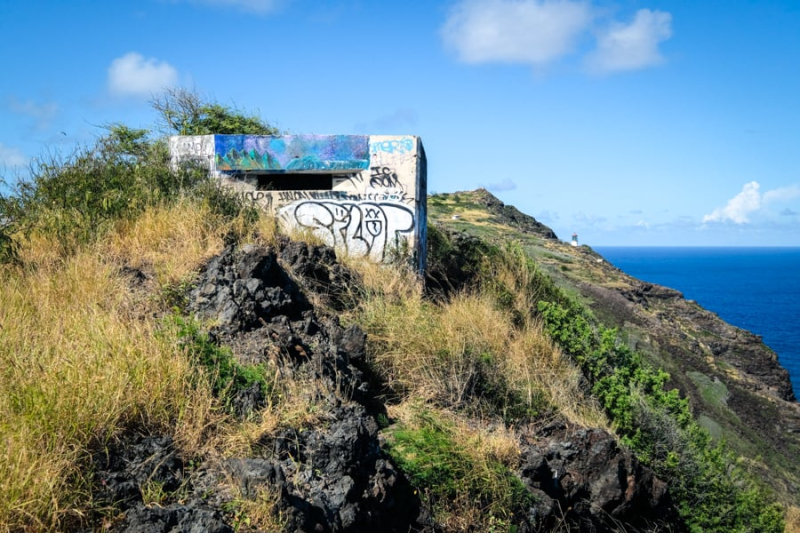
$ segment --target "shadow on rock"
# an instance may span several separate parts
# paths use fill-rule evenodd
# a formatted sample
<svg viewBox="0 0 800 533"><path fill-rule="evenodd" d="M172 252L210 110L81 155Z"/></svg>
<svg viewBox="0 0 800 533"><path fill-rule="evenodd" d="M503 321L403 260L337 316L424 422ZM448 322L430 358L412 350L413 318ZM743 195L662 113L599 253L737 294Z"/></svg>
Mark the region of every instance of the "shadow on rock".
<svg viewBox="0 0 800 533"><path fill-rule="evenodd" d="M593 532L617 532L623 523L626 530L653 530L653 524L678 523L669 495L666 483L656 477L652 470L640 464L631 452L619 447L613 435L599 429L573 428L558 422L544 429L536 439L524 439L519 475L535 496L538 502L531 511L531 521L545 531L563 520L580 531Z"/></svg>

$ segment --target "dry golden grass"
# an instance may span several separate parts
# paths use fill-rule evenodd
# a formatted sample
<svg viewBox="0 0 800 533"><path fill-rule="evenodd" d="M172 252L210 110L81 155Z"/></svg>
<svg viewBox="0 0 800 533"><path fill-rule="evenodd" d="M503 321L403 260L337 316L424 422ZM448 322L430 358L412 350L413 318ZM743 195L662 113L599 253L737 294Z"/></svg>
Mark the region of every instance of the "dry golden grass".
<svg viewBox="0 0 800 533"><path fill-rule="evenodd" d="M101 245L105 253L127 266L147 271L152 269L161 287L185 281L195 273L199 264L221 251L223 247L223 236L229 231L235 230L239 221L229 224L223 224L211 212L207 206L188 201L172 206L155 207L147 210L137 219L120 223L118 229L106 237Z"/></svg>
<svg viewBox="0 0 800 533"><path fill-rule="evenodd" d="M101 242L64 256L48 238L34 235L21 251L26 268L3 267L0 276L0 444L0 530L57 530L73 519L79 519L90 504L88 452L94 446L99 446L118 432L137 427L173 433L177 443L187 451L208 447L209 430L222 421L210 389L189 362L175 332L147 313L139 314L140 320L129 320L130 310L143 302L120 272L119 263L152 269L160 286L187 280L202 262L221 249L225 227L215 222L204 207L188 203L169 208L154 208L104 238Z"/></svg>
<svg viewBox="0 0 800 533"><path fill-rule="evenodd" d="M583 394L579 386L580 371L544 333L538 323L527 317L520 325L511 312L500 308L496 299L488 289L456 294L448 301L436 304L424 300L420 286L412 273L352 261L351 267L358 271L366 288L354 315L347 318L362 324L370 336L373 362L393 389L403 396L451 406L465 406L480 390L474 389L480 380L506 387L516 396L508 402L520 402L527 408L536 410L544 401L570 420L580 424L607 427L607 421L600 408ZM530 310L533 298L526 290L527 279L505 280L514 287L520 287L515 307ZM499 275L508 278L512 275L500 271Z"/></svg>
<svg viewBox="0 0 800 533"><path fill-rule="evenodd" d="M191 368L176 340L156 333L157 323L126 320L124 310L133 296L125 281L92 249L65 259L61 268L40 268L18 276L6 276L0 289L0 442L7 443L0 451L0 524L11 530L27 527L49 529L84 506L88 496L85 463L89 445L103 442L122 428L130 426L167 427L176 422L186 427L205 423L196 416L183 417L205 406L209 413L210 394L190 384Z"/></svg>
<svg viewBox="0 0 800 533"><path fill-rule="evenodd" d="M789 506L787 509L785 519L785 533L800 533L800 507L794 506Z"/></svg>
<svg viewBox="0 0 800 533"><path fill-rule="evenodd" d="M20 252L25 267L0 267L0 531L61 529L90 509L89 450L127 429L138 427L170 433L184 452L229 455L253 451L260 437L285 426L300 427L319 421L318 407L304 389L309 385L290 375L275 384L280 395L257 419L239 424L223 416L201 373L191 365L178 340L178 333L149 312L163 303L138 293L121 273L121 266L138 268L153 276L155 292L190 282L199 266L223 248L223 236L232 234L267 245L275 243L279 235L275 218L263 216L254 224L243 218L223 224L204 205L187 201L170 207L150 207L138 219L120 224L98 242L68 255L47 236L33 235ZM381 267L359 260L349 260L365 285L352 295L359 307L343 319L361 323L370 334L373 362L402 398L415 397L438 405L469 406L476 379L502 384L531 408L543 400L574 421L592 425L605 424L598 408L584 399L577 385L579 373L530 321L520 324L487 290L461 294L440 305L425 300L418 275L407 270ZM511 468L519 456L513 432L502 427L487 433L454 420L455 430L478 456L494 459ZM526 280L512 266L496 275L511 287L526 287ZM272 497L261 494L247 516L267 516ZM531 295L519 294L513 307L529 310ZM452 517L467 524L471 517Z"/></svg>

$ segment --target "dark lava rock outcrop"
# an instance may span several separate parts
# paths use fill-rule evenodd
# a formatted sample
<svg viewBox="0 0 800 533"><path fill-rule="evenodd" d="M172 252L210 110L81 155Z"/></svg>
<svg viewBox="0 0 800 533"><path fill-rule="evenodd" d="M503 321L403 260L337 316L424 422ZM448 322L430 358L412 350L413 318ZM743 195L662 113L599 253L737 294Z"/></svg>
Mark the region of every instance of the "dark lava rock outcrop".
<svg viewBox="0 0 800 533"><path fill-rule="evenodd" d="M393 531L437 531L415 490L381 447L377 417L383 409L366 363L366 335L358 326L342 327L336 317L316 310L312 302L323 301L328 310L345 305L357 279L337 262L331 248L286 241L275 248L253 246L231 247L209 262L189 296L189 311L208 325L211 338L230 347L239 362L272 365L278 375L303 381L303 393L318 410L310 424L279 428L260 437L255 455L217 460L181 457L169 436L124 435L95 457L95 500L123 512L123 517L113 523L111 530L130 533L233 531L235 523L229 511L231 485L238 488L239 498L255 498L264 493L275 495L274 511L287 531L324 532ZM519 476L533 494L535 503L523 523L517 524L520 531L545 531L561 523L579 531L612 531L614 523L645 527L669 519L669 498L664 484L619 446L607 432L556 425L523 436ZM239 417L248 417L266 405L264 390L254 387L238 392L231 405Z"/></svg>
<svg viewBox="0 0 800 533"><path fill-rule="evenodd" d="M522 456L519 475L535 496L536 503L531 511L533 524L550 531L562 519L583 531L618 531L620 524L640 530L647 530L655 524L674 523L677 518L671 503L666 483L655 476L652 470L640 464L630 451L620 448L613 436L603 430L571 427L561 423L555 423L543 429L534 439L523 439Z"/></svg>
<svg viewBox="0 0 800 533"><path fill-rule="evenodd" d="M420 511L419 501L407 482L380 448L378 440L378 425L373 414L368 411L370 386L359 366L364 364L366 335L357 327L342 328L335 317L318 318L295 278L316 293L324 293L332 307L339 306L352 277L337 261L331 248L285 241L280 251L248 245L239 250L228 249L209 264L192 295L190 307L198 316L214 324L212 332L232 347L239 358L253 363L268 360L284 365L282 373L305 373L310 377L308 394L322 405L321 425L311 428L286 428L277 434L262 436L263 457L230 459L224 466L246 495L260 484L280 494L278 508L285 519L287 531L362 531L367 530L408 531L415 524Z"/></svg>
<svg viewBox="0 0 800 533"><path fill-rule="evenodd" d="M303 391L319 406L318 426L289 428L261 436L258 456L234 458L187 468L167 436L127 436L96 458L96 499L125 512L113 529L129 533L232 531L231 517L222 510L231 496L220 493L220 480L233 480L244 497L255 496L261 488L277 496L276 510L286 531L328 532L425 530L419 498L379 445L375 406L364 368L366 335L357 327L342 328L335 316L318 316L305 293L310 289L331 308L341 305L351 278L349 272L336 262L332 249L284 240L279 250L249 245L237 250L232 246L209 262L189 298L189 311L210 325L209 336L229 346L242 363L267 363L277 366L280 375L303 376L309 387ZM233 400L233 407L238 416L247 416L264 405L263 390L241 390ZM156 505L143 499L148 486L170 495Z"/></svg>

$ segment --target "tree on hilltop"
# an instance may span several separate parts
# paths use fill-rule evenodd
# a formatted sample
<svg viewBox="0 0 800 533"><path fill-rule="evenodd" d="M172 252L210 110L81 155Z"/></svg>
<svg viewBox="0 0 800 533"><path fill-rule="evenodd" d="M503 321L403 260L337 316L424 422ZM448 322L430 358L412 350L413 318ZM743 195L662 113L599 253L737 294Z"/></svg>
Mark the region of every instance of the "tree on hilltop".
<svg viewBox="0 0 800 533"><path fill-rule="evenodd" d="M165 133L181 135L234 134L277 135L280 131L256 115L248 114L240 110L214 102L204 102L197 93L183 88L170 88L160 95L151 100L150 104L158 113L160 117L160 126Z"/></svg>

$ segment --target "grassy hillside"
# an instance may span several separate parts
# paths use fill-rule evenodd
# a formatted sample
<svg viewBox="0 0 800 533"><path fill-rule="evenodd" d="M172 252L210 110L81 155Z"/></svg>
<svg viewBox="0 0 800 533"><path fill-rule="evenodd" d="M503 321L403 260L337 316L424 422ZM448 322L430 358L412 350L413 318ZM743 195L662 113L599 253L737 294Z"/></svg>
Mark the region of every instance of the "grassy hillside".
<svg viewBox="0 0 800 533"><path fill-rule="evenodd" d="M477 236L493 242L515 242L562 292L583 309L590 323L616 329L620 342L640 355L646 363L669 374L665 388L675 388L686 398L691 412L699 425L720 441L724 441L745 468L765 481L780 499L792 506L798 506L797 492L800 464L795 459L800 453L800 440L797 436L800 411L791 391L786 371L778 366L776 356L753 335L726 324L694 302L687 301L676 291L644 283L615 268L587 246L575 247L523 226L503 215L506 207L484 190L435 195L429 202L429 219L445 228Z"/></svg>
<svg viewBox="0 0 800 533"><path fill-rule="evenodd" d="M281 252L293 246L270 217L240 204L191 169L169 171L162 141L118 126L85 153L37 168L31 180L0 200L0 443L0 531L126 530L131 514L199 508L220 523L220 531L281 531L304 513L335 531L357 530L361 515L322 516L320 501L339 495L344 476L325 477L331 464L316 463L311 445L338 446L343 427L357 420L361 455L372 453L392 484L370 485L384 509L417 509L407 523L426 531L612 530L771 531L796 528L796 510L778 504L776 493L791 503L781 484L768 488L757 476L768 467L787 485L793 483L792 441L774 442L734 406L743 382L758 401L770 402L783 417L780 379L760 378L722 359L686 368L673 356L700 323L687 314L669 315L674 295L652 292L636 296L653 303L640 316L623 295L639 287L587 248L573 249L556 240L551 232L479 191L431 197L428 286L402 263L381 267L344 258L333 267L347 283L322 283L290 266ZM213 319L200 320L190 310L194 287L221 254L263 254L286 292L302 306L242 332L222 331ZM159 470L168 459L136 458L144 472L125 480L125 500L109 497L111 463L136 454L143 437L163 438L177 467L173 479ZM628 469L622 479L606 480L605 466L572 460L605 450L603 460ZM680 331L660 324L647 335L647 313L680 322ZM626 489L600 503L593 486L605 484ZM269 470L241 484L241 465ZM738 438L721 447L702 426ZM714 326L696 334L727 340L725 327ZM736 454L760 445L763 456L747 461ZM365 354L358 353L358 331L366 332ZM302 487L316 483L324 492L310 496ZM630 513L636 504L653 515ZM242 409L241 398L260 398ZM343 357L343 346L353 344L352 355ZM713 368L730 378L717 381ZM347 475L356 487L357 471Z"/></svg>

